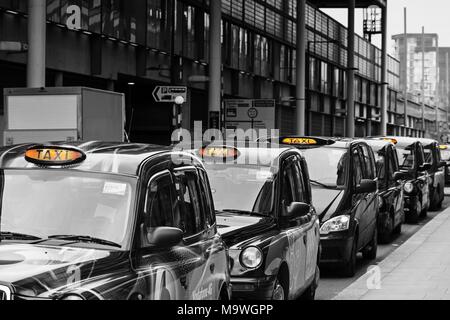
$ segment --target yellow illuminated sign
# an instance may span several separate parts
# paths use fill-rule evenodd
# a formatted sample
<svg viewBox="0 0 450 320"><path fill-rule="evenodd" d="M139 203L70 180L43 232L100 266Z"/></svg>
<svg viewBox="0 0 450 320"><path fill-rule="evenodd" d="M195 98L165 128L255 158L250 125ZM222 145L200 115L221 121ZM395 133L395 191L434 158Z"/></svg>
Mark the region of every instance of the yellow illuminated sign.
<svg viewBox="0 0 450 320"><path fill-rule="evenodd" d="M285 138L282 140L282 144L291 145L316 145L318 144L317 140L310 138Z"/></svg>
<svg viewBox="0 0 450 320"><path fill-rule="evenodd" d="M49 165L47 166L56 165L68 165L75 164L81 162L85 160L86 156L82 151L73 148L57 147L34 147L27 150L25 154L25 159L29 162L39 165Z"/></svg>
<svg viewBox="0 0 450 320"><path fill-rule="evenodd" d="M236 159L235 158L239 157L239 152L236 148L228 147L206 147L201 149L199 153L202 158L232 158Z"/></svg>
<svg viewBox="0 0 450 320"><path fill-rule="evenodd" d="M382 140L390 142L394 144L396 144L399 142L395 139L391 138L385 138Z"/></svg>
<svg viewBox="0 0 450 320"><path fill-rule="evenodd" d="M446 145L441 145L438 147L442 150L448 150L448 146Z"/></svg>

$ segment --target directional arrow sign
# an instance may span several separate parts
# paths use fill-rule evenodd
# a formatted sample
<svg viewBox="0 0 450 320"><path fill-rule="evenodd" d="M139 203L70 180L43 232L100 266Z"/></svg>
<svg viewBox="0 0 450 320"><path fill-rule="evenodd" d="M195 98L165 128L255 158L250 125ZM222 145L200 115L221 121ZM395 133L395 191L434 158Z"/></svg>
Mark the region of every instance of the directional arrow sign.
<svg viewBox="0 0 450 320"><path fill-rule="evenodd" d="M186 102L187 100L187 87L175 86L157 86L153 92L153 96L156 102L167 103L175 103L177 97L182 97Z"/></svg>

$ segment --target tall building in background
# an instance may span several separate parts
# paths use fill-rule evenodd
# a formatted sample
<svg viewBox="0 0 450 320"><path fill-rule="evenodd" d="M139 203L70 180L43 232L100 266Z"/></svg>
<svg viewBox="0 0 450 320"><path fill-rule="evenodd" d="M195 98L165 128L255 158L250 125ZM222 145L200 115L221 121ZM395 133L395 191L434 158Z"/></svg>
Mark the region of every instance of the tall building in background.
<svg viewBox="0 0 450 320"><path fill-rule="evenodd" d="M440 82L439 90L441 98L441 102L448 106L450 103L450 47L439 47L439 76Z"/></svg>
<svg viewBox="0 0 450 320"><path fill-rule="evenodd" d="M403 88L406 81L407 87L407 91L413 95L420 96L422 92L422 34L407 34L407 45L405 45L405 37L403 33L392 37L395 42L395 56L400 62L401 69L400 72L400 87ZM433 33L429 34L427 33L424 40L425 58L425 75L424 79L425 103L431 105L435 105L438 103L439 87L439 60L438 62L439 51L438 47L439 41L438 35ZM405 66L408 70L408 76L405 80ZM407 60L405 64L405 50L407 50Z"/></svg>

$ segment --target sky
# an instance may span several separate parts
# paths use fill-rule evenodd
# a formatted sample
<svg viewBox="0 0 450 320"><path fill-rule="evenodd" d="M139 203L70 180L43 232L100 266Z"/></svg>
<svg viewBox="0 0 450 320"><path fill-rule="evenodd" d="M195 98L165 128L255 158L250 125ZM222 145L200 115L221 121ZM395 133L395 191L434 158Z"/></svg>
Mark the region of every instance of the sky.
<svg viewBox="0 0 450 320"><path fill-rule="evenodd" d="M450 0L388 0L388 26L389 42L388 51L393 54L393 46L392 35L404 32L404 7L407 7L408 23L408 33L421 33L424 25L426 33L437 33L439 36L439 44L441 47L450 46ZM347 11L339 9L324 9L325 12L343 24L347 26ZM362 10L357 10L356 19L356 31L362 35L363 31L363 19ZM380 41L379 36L378 39L374 40L374 44L379 45Z"/></svg>

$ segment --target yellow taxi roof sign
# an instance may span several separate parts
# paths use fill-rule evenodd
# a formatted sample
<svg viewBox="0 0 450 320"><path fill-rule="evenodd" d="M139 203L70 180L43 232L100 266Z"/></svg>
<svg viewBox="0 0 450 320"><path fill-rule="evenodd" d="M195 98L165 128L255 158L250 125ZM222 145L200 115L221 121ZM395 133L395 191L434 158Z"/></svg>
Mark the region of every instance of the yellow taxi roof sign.
<svg viewBox="0 0 450 320"><path fill-rule="evenodd" d="M280 139L280 144L301 147L307 147L324 146L331 145L335 143L335 141L327 139L312 137L283 137L281 138Z"/></svg>
<svg viewBox="0 0 450 320"><path fill-rule="evenodd" d="M383 138L384 141L387 141L393 143L394 145L398 144L398 140L394 138Z"/></svg>
<svg viewBox="0 0 450 320"><path fill-rule="evenodd" d="M441 145L439 146L440 150L448 150L449 148L449 146L447 145Z"/></svg>
<svg viewBox="0 0 450 320"><path fill-rule="evenodd" d="M199 154L203 159L207 158L212 159L237 159L240 155L240 153L238 149L234 147L224 146L207 146L205 147L204 147L199 150Z"/></svg>
<svg viewBox="0 0 450 320"><path fill-rule="evenodd" d="M87 158L84 152L78 149L69 147L49 146L37 146L30 148L26 151L25 156L26 161L37 165L48 166L62 166L73 165L82 162Z"/></svg>

